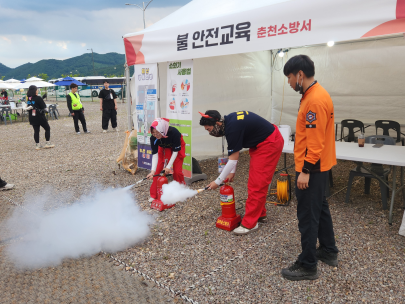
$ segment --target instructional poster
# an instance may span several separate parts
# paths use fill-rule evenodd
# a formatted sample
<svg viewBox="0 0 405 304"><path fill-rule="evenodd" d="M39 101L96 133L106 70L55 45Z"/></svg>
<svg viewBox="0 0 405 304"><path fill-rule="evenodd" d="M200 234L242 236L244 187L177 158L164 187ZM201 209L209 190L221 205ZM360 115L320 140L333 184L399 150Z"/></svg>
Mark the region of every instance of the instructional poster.
<svg viewBox="0 0 405 304"><path fill-rule="evenodd" d="M152 122L157 116L157 64L144 64L142 65L135 65L135 71L134 75L135 79L136 97L136 119L137 125L136 127L137 131L138 151L138 167L150 170L151 168L151 163L152 153L150 145L150 136L151 138L150 127Z"/></svg>
<svg viewBox="0 0 405 304"><path fill-rule="evenodd" d="M192 178L192 158L191 154L192 136L192 115L193 93L193 60L183 60L185 61L168 62L167 77L167 89L168 95L167 97L166 118L170 119L170 126L177 128L180 132L186 145L186 156L183 163L183 173L185 177Z"/></svg>

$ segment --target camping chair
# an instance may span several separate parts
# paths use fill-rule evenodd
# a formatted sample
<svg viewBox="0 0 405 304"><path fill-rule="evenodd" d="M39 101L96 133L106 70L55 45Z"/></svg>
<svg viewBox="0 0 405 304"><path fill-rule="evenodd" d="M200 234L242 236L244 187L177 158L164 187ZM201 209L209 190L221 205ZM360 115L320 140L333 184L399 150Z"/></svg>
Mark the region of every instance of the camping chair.
<svg viewBox="0 0 405 304"><path fill-rule="evenodd" d="M363 162L357 162L357 167L350 172L349 178L346 195L345 203L349 202L350 193L353 180L355 176L360 176L365 177L365 194L370 194L370 187L372 178L376 178L375 175L376 175L382 179L388 181L388 176L391 170L389 169L384 169L382 164L371 164L370 172L374 172L375 176L363 168L361 168ZM375 135L366 137L365 142L372 144L379 144L381 143L385 145L395 145L395 141L392 137L384 135ZM386 211L387 207L388 187L379 179L383 209Z"/></svg>
<svg viewBox="0 0 405 304"><path fill-rule="evenodd" d="M56 105L49 105L48 110L49 113L52 118L53 119L57 119L58 121L58 116L57 112Z"/></svg>
<svg viewBox="0 0 405 304"><path fill-rule="evenodd" d="M27 117L28 119L28 111L24 110L24 108L28 107L27 106L26 102L22 101L21 104L22 108L21 112L22 110L21 115L22 121L24 121L24 117Z"/></svg>
<svg viewBox="0 0 405 304"><path fill-rule="evenodd" d="M376 136L379 128L383 129L383 135L389 136L389 131L390 129L394 130L397 134L396 137L393 137L396 142L396 143L401 142L402 142L402 146L405 146L405 138L401 136L400 124L398 122L389 120L378 120L375 122L376 132Z"/></svg>
<svg viewBox="0 0 405 304"><path fill-rule="evenodd" d="M7 119L7 115L10 122L10 124L12 124L11 109L7 107L8 108L1 108L0 111L1 115L1 119L4 120L5 125L7 125L6 121Z"/></svg>
<svg viewBox="0 0 405 304"><path fill-rule="evenodd" d="M357 137L355 137L354 133L356 133L359 131L365 134L365 130L363 122L356 120L351 119L341 120L341 136L340 140L342 140L342 139L346 142L357 142ZM344 128L348 128L348 135L344 137ZM355 127L356 128L360 129L355 132L354 131Z"/></svg>

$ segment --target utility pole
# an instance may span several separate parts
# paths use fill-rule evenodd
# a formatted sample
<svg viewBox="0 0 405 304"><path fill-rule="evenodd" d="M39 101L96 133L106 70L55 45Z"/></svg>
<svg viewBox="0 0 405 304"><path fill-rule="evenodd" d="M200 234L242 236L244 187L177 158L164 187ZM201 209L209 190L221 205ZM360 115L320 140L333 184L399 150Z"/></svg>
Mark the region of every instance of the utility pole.
<svg viewBox="0 0 405 304"><path fill-rule="evenodd" d="M91 48L92 49L88 49L86 50L91 50L92 54L92 58L93 68L93 75L96 76L95 73L94 62L93 49Z"/></svg>
<svg viewBox="0 0 405 304"><path fill-rule="evenodd" d="M132 5L137 7L143 11L143 18L144 30L146 27L145 16L145 12L147 8L149 5L153 0L150 0L145 6L145 2L142 2L142 8L140 5L136 4L131 4L127 3L124 5Z"/></svg>

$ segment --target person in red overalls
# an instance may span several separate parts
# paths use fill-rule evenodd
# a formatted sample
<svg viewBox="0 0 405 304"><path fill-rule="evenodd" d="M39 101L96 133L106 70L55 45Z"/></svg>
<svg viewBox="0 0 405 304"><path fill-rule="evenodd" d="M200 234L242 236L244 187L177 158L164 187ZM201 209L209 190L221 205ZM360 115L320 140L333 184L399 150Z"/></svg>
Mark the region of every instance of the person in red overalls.
<svg viewBox="0 0 405 304"><path fill-rule="evenodd" d="M207 110L205 114L201 113L200 125L204 126L211 136L220 137L225 136L228 146L228 153L229 159L220 176L208 185L209 189L215 189L226 179L233 180L235 173L240 151L243 148L249 148L250 160L250 164L248 184L248 198L246 202L245 213L241 225L233 230L233 234L242 235L258 230L258 222L267 222L267 212L265 207L267 192L283 149L284 141L277 127L265 119L254 113L249 111L244 111L234 112L227 115L222 119L220 113L215 110Z"/></svg>
<svg viewBox="0 0 405 304"><path fill-rule="evenodd" d="M153 179L153 182L150 188L150 197L148 201L151 202L157 198L157 181L158 177L153 177L155 172L159 173L164 169L165 173L169 175L172 165L173 167L173 179L181 184L185 184L184 175L182 171L183 161L185 157L185 143L181 133L175 128L169 126L169 119L163 118L156 118L151 125L151 136L150 140L152 152L152 166L151 171L147 176L148 179Z"/></svg>

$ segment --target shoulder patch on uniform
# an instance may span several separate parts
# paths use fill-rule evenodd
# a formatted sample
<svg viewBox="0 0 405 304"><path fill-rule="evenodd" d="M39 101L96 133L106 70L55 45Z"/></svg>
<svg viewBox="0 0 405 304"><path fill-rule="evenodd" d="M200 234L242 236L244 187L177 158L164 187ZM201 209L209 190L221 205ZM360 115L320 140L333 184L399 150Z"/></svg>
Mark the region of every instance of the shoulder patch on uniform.
<svg viewBox="0 0 405 304"><path fill-rule="evenodd" d="M306 115L306 121L308 121L310 123L314 122L315 120L316 122L316 113L315 113L311 111L309 111Z"/></svg>

